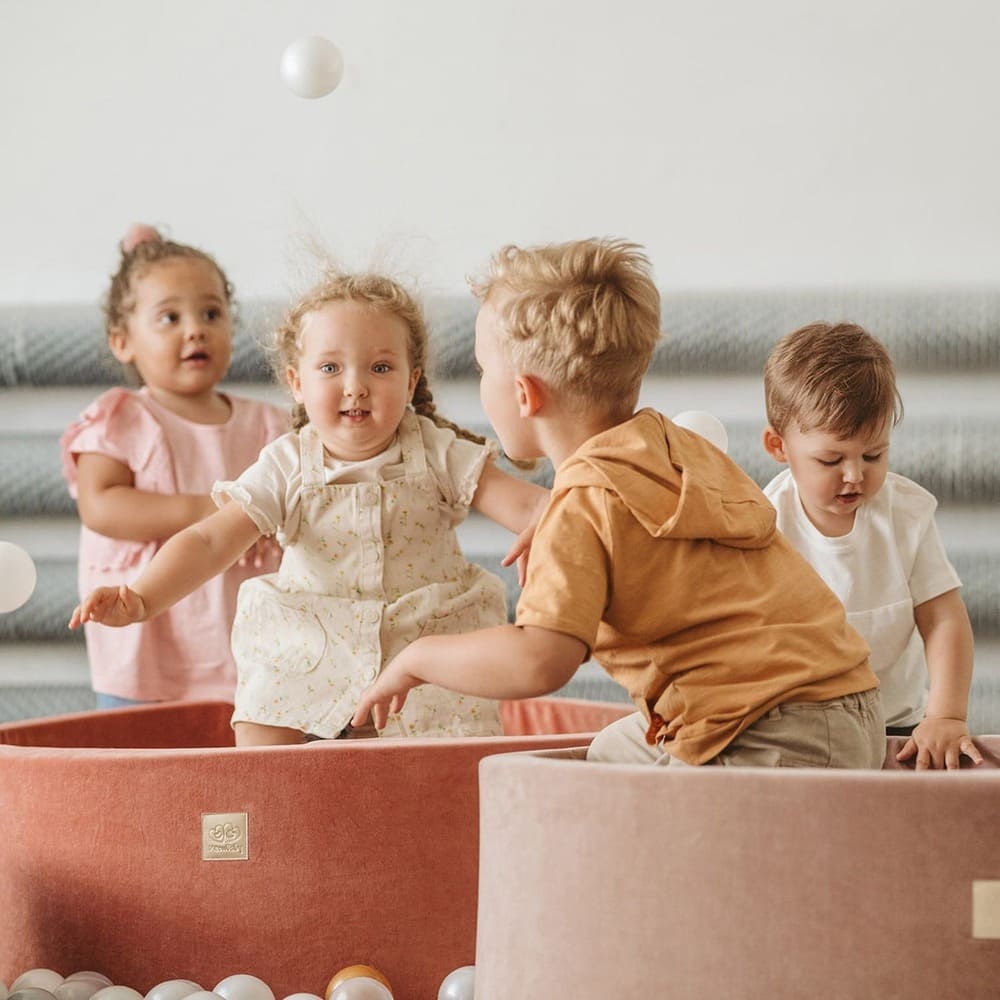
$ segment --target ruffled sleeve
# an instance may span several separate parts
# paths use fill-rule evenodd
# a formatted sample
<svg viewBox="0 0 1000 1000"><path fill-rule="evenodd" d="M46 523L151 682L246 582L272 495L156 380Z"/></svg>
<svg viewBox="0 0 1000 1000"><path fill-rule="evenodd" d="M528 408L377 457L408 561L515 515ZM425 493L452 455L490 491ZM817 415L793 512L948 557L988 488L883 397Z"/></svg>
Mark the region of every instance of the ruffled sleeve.
<svg viewBox="0 0 1000 1000"><path fill-rule="evenodd" d="M451 429L439 427L426 417L418 417L428 468L437 484L444 504L461 520L467 514L484 468L488 460L496 460L500 453L499 447L494 440L481 444L459 437Z"/></svg>
<svg viewBox="0 0 1000 1000"><path fill-rule="evenodd" d="M60 439L60 452L62 471L72 496L77 496L77 455L87 452L98 453L113 459L130 468L134 474L151 471L156 479L173 478L169 468L155 469L160 451L157 446L162 436L160 427L156 420L142 404L133 391L119 387L107 391L90 404L77 420L70 424ZM165 481L161 486L168 491L172 485Z"/></svg>
<svg viewBox="0 0 1000 1000"><path fill-rule="evenodd" d="M212 498L219 507L228 501L236 502L264 535L276 535L283 547L293 541L298 532L301 486L302 481L298 434L290 431L262 449L259 459L235 480L216 482L211 491Z"/></svg>

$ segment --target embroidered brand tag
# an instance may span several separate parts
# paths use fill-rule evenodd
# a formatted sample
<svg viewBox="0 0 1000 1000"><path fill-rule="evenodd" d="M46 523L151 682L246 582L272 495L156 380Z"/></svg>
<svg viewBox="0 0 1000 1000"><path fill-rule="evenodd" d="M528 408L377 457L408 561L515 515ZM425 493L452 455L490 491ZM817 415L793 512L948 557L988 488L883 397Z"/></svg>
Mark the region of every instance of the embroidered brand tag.
<svg viewBox="0 0 1000 1000"><path fill-rule="evenodd" d="M978 939L1000 939L1000 880L974 880L972 884L972 937Z"/></svg>
<svg viewBox="0 0 1000 1000"><path fill-rule="evenodd" d="M219 860L248 860L248 815L244 813L219 813L215 814L202 814L202 860L208 861Z"/></svg>

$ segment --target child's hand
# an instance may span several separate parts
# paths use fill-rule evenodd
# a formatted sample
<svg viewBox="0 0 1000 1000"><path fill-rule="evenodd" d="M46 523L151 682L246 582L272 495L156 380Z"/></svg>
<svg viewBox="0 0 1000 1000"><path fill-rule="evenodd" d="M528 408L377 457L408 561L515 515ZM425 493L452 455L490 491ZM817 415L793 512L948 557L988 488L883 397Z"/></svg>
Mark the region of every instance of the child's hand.
<svg viewBox="0 0 1000 1000"><path fill-rule="evenodd" d="M363 693L357 709L351 721L352 726L359 727L366 723L370 714L376 729L381 730L386 726L388 714L401 711L409 691L424 681L409 672L405 666L406 654L413 648L412 644L389 663L371 686Z"/></svg>
<svg viewBox="0 0 1000 1000"><path fill-rule="evenodd" d="M510 565L516 561L518 574L518 583L522 588L525 584L529 553L532 539L537 524L532 524L518 534L514 542L501 561L501 565L505 567Z"/></svg>
<svg viewBox="0 0 1000 1000"><path fill-rule="evenodd" d="M916 770L931 769L959 769L961 755L969 757L976 766L984 761L963 720L940 718L929 718L922 721L916 728L910 738L895 758L899 761L906 761L915 758Z"/></svg>
<svg viewBox="0 0 1000 1000"><path fill-rule="evenodd" d="M273 536L262 536L238 559L238 566L243 567L252 567L259 570L268 567L277 567L282 555L282 549Z"/></svg>
<svg viewBox="0 0 1000 1000"><path fill-rule="evenodd" d="M89 621L115 627L125 626L144 620L146 613L144 602L140 595L123 584L119 587L104 587L96 589L89 595L74 609L69 622L69 628L74 629Z"/></svg>

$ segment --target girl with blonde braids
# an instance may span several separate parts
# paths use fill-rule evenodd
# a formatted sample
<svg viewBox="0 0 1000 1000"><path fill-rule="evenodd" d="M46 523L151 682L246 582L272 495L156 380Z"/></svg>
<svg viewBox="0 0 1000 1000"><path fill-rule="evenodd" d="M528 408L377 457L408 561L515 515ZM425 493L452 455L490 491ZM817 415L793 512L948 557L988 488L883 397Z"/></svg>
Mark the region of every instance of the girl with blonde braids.
<svg viewBox="0 0 1000 1000"><path fill-rule="evenodd" d="M288 312L275 337L275 367L295 399L292 431L264 448L257 462L235 480L215 484L216 513L174 536L132 586L98 588L75 609L71 626L90 621L118 627L154 617L233 562L261 536L276 536L284 551L278 572L254 578L241 588L232 639L238 677L233 722L239 746L299 743L310 737L497 735L501 730L496 702L425 685L377 733L371 723L350 726L361 694L394 656L421 635L462 633L507 621L504 584L462 556L455 529L472 507L519 535L535 522L547 500L547 491L496 468L498 449L439 416L426 377L427 331L419 304L398 282L377 274L329 274ZM511 563L523 548L519 540L504 562Z"/></svg>

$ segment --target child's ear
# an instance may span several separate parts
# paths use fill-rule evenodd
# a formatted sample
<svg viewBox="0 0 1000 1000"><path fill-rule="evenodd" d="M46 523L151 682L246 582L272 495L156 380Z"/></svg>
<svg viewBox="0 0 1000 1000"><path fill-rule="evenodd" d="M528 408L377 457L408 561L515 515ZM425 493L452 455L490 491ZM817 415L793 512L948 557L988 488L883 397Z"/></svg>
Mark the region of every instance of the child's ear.
<svg viewBox="0 0 1000 1000"><path fill-rule="evenodd" d="M419 368L414 368L410 374L408 392L408 402L412 402L414 393L423 371Z"/></svg>
<svg viewBox="0 0 1000 1000"><path fill-rule="evenodd" d="M767 426L764 431L762 438L763 446L767 453L778 462L787 463L788 460L785 452L783 439L771 426Z"/></svg>
<svg viewBox="0 0 1000 1000"><path fill-rule="evenodd" d="M295 368L287 365L285 374L286 380L292 393L293 397L297 403L302 403L301 392L301 386L299 374Z"/></svg>
<svg viewBox="0 0 1000 1000"><path fill-rule="evenodd" d="M546 386L534 376L522 374L515 377L515 382L519 412L522 417L529 417L536 416L542 408L546 399Z"/></svg>
<svg viewBox="0 0 1000 1000"><path fill-rule="evenodd" d="M131 364L134 360L134 354L126 328L122 326L115 326L108 332L108 341L111 352L118 361L123 364Z"/></svg>

